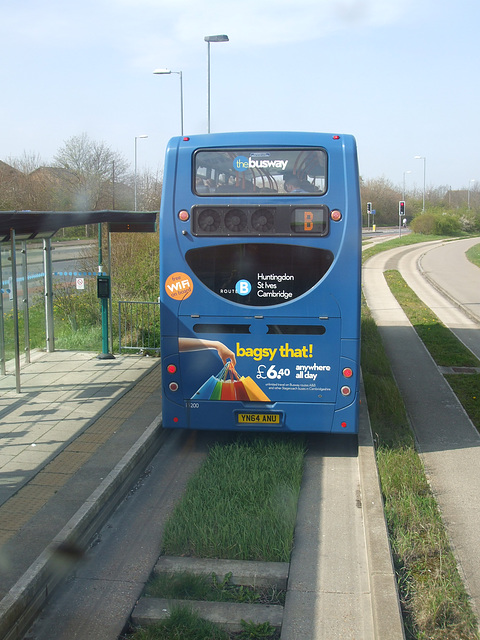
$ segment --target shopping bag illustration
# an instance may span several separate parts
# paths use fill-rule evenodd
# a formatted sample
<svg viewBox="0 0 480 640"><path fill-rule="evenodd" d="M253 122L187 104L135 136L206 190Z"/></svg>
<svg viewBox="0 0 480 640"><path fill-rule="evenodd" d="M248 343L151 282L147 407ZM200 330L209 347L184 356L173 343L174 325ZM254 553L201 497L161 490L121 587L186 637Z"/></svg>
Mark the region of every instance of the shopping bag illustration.
<svg viewBox="0 0 480 640"><path fill-rule="evenodd" d="M222 382L221 396L221 400L231 401L236 400L236 396L234 384L233 380L226 380Z"/></svg>
<svg viewBox="0 0 480 640"><path fill-rule="evenodd" d="M210 376L207 380L196 392L191 399L214 400L221 400L221 393L222 383L225 379L230 365L226 363L218 374Z"/></svg>
<svg viewBox="0 0 480 640"><path fill-rule="evenodd" d="M243 383L240 379L233 381L233 384L235 392L236 400L241 401L249 401L249 397Z"/></svg>
<svg viewBox="0 0 480 640"><path fill-rule="evenodd" d="M217 376L211 375L196 392L192 397L192 399L196 399L209 400L218 381Z"/></svg>
<svg viewBox="0 0 480 640"><path fill-rule="evenodd" d="M250 376L245 377L241 376L240 380L243 384L248 395L250 401L255 401L270 402L268 396L262 391L258 385Z"/></svg>
<svg viewBox="0 0 480 640"><path fill-rule="evenodd" d="M271 402L268 397L250 376L244 377L240 377L229 361L217 375L212 375L197 391L191 399L235 401L234 400L246 402L250 401Z"/></svg>
<svg viewBox="0 0 480 640"><path fill-rule="evenodd" d="M221 398L221 393L223 381L221 380L217 380L217 382L214 388L210 397L210 400L220 400Z"/></svg>

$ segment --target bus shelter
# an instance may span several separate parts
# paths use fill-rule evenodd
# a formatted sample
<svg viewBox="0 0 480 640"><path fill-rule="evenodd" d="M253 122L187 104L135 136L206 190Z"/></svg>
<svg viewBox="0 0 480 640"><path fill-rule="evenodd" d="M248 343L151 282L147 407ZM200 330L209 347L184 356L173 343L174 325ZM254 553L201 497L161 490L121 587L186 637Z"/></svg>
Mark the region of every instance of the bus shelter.
<svg viewBox="0 0 480 640"><path fill-rule="evenodd" d="M6 211L0 212L0 245L9 247L9 258L11 273L11 290L8 291L11 297L14 329L15 371L17 394L21 392L20 377L20 355L17 266L17 243L22 242L21 252L23 265L24 294L23 298L25 323L25 360L30 363L28 317L28 296L26 283L27 275L27 241L37 239L43 242L43 271L45 306L46 351L54 351L54 345L52 254L51 239L60 229L97 223L99 232L99 276L103 275L101 261L101 224L108 224L108 244L110 253L110 232L155 232L157 212L136 212L108 210L99 211L68 212ZM0 251L0 374L6 375L4 316L4 304L3 297L7 290L4 286L1 255Z"/></svg>

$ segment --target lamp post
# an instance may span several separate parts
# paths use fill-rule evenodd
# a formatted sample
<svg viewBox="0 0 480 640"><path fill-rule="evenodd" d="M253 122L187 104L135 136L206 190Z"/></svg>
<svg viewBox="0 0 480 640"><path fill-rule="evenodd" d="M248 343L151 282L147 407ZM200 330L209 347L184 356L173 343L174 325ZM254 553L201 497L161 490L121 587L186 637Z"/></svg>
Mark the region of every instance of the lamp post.
<svg viewBox="0 0 480 640"><path fill-rule="evenodd" d="M405 201L406 186L405 185L406 174L410 174L412 170L408 170L403 172L403 201Z"/></svg>
<svg viewBox="0 0 480 640"><path fill-rule="evenodd" d="M469 211L470 209L470 186L472 182L475 182L475 179L470 179L469 183L468 184L467 201L467 207Z"/></svg>
<svg viewBox="0 0 480 640"><path fill-rule="evenodd" d="M425 212L425 199L426 179L426 157L417 155L419 156L414 156L414 159L422 159L423 161L423 201L422 212Z"/></svg>
<svg viewBox="0 0 480 640"><path fill-rule="evenodd" d="M141 135L135 137L134 153L134 210L136 213L137 209L137 140L139 139L143 139L148 138L148 135Z"/></svg>
<svg viewBox="0 0 480 640"><path fill-rule="evenodd" d="M207 43L207 133L210 133L210 42L228 42L229 40L228 35L212 35L210 36L205 36L204 39Z"/></svg>
<svg viewBox="0 0 480 640"><path fill-rule="evenodd" d="M184 127L183 104L183 88L182 71L173 71L169 69L156 69L152 72L155 74L161 75L178 74L180 81L180 106L181 128L181 134L183 137Z"/></svg>

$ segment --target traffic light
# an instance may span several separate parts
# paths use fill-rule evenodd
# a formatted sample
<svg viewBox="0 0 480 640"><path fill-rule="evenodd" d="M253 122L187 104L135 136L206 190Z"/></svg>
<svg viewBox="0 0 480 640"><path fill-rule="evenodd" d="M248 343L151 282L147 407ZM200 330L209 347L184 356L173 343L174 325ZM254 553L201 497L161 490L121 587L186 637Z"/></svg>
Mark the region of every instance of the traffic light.
<svg viewBox="0 0 480 640"><path fill-rule="evenodd" d="M403 217L404 215L405 217L405 201L399 201L399 216Z"/></svg>
<svg viewBox="0 0 480 640"><path fill-rule="evenodd" d="M371 202L367 202L367 214L371 214L372 208L372 204Z"/></svg>

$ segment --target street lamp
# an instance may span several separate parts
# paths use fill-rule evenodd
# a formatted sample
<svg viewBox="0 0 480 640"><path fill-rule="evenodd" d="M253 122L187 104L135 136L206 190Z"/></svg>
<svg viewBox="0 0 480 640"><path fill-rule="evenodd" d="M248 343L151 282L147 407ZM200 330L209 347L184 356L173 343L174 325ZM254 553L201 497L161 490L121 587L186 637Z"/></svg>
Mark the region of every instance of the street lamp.
<svg viewBox="0 0 480 640"><path fill-rule="evenodd" d="M207 43L207 132L210 133L210 42L228 42L229 40L228 35L212 35L210 36L205 36L204 39Z"/></svg>
<svg viewBox="0 0 480 640"><path fill-rule="evenodd" d="M403 172L403 201L405 201L406 186L405 185L405 178L406 174L410 174L411 172L411 170L408 170Z"/></svg>
<svg viewBox="0 0 480 640"><path fill-rule="evenodd" d="M143 139L148 138L148 135L141 135L135 137L134 154L134 211L137 211L137 140L139 139Z"/></svg>
<svg viewBox="0 0 480 640"><path fill-rule="evenodd" d="M414 159L422 159L423 161L423 203L422 212L425 212L425 198L426 178L426 157L422 156L415 156Z"/></svg>
<svg viewBox="0 0 480 640"><path fill-rule="evenodd" d="M470 179L469 183L468 184L467 202L467 207L470 211L470 184L473 182L475 182L475 179Z"/></svg>
<svg viewBox="0 0 480 640"><path fill-rule="evenodd" d="M183 88L182 71L173 71L169 69L155 69L153 73L161 75L178 74L180 81L180 105L181 127L181 135L183 136L184 125L183 120L184 122L183 109Z"/></svg>

